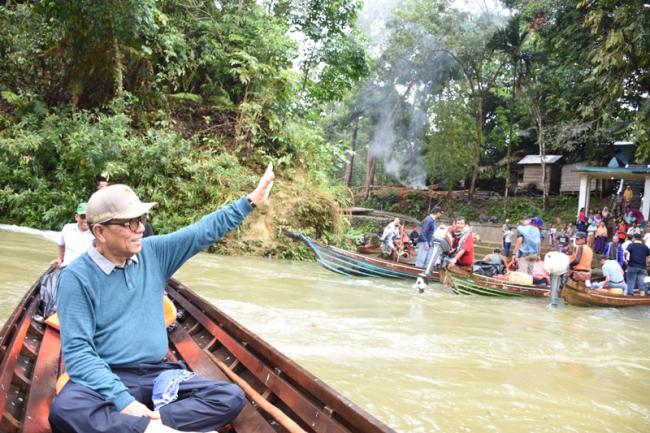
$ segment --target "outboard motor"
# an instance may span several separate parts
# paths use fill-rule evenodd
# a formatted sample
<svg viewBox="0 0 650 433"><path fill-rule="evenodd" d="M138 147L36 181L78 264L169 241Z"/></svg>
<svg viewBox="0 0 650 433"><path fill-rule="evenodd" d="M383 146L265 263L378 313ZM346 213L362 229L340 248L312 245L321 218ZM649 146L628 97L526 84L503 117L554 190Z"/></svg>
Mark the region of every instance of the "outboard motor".
<svg viewBox="0 0 650 433"><path fill-rule="evenodd" d="M432 249L431 255L424 272L419 275L414 287L418 289L419 293L423 292L434 269L435 268L439 268L442 262L443 255L447 254L451 249L453 242L453 237L448 228L444 225L440 225L433 234L431 250Z"/></svg>
<svg viewBox="0 0 650 433"><path fill-rule="evenodd" d="M559 296L561 281L562 280L561 276L567 272L569 268L569 257L561 252L553 251L547 253L544 258L544 270L549 273L551 282L551 300L550 307L557 307L559 303Z"/></svg>

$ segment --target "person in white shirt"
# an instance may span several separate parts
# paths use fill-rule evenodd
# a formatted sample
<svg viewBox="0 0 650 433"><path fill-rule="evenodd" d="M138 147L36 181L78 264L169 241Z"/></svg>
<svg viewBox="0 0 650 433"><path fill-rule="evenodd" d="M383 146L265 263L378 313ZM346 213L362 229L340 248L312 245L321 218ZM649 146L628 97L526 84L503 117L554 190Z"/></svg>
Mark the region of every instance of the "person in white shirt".
<svg viewBox="0 0 650 433"><path fill-rule="evenodd" d="M615 260L611 260L604 256L600 256L599 261L601 265L603 276L606 278L601 282L592 284L592 288L601 288L605 289L618 288L625 290L628 288L624 278L624 272L619 263Z"/></svg>
<svg viewBox="0 0 650 433"><path fill-rule="evenodd" d="M89 229L86 219L86 202L79 204L76 209L75 219L75 223L66 224L61 231L61 235L58 241L58 257L51 262L51 266L58 267L64 267L68 265L75 259L82 254L87 251L92 244L94 237Z"/></svg>

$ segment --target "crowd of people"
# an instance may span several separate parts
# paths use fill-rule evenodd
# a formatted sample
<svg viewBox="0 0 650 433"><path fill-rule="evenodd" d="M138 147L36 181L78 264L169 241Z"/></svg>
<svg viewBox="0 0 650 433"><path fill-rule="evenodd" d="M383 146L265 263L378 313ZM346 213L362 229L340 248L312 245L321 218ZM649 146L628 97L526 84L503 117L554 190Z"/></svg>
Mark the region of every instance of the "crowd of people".
<svg viewBox="0 0 650 433"><path fill-rule="evenodd" d="M580 209L575 222L560 226L553 224L546 228L541 217L529 216L522 218L519 225L513 227L507 219L502 227L502 249L495 249L477 262L474 256L474 235L464 217L455 218L449 230L453 240L447 260L449 264L470 267L476 272L483 273L501 279L511 279L532 284L548 285L550 280L543 266L542 250L563 252L569 256L571 278L584 282L592 288L628 295L650 295L650 288L646 287L647 265L650 255L650 231L646 230L643 215L629 203L626 196L623 211L616 209L611 213L607 207L587 212L584 208ZM407 235L398 217L386 227L382 236L382 255L398 260L416 253L415 267L425 268L431 258L434 234L442 213L442 208L434 207L421 223L421 230ZM600 265L604 279L598 282L591 282L594 257Z"/></svg>

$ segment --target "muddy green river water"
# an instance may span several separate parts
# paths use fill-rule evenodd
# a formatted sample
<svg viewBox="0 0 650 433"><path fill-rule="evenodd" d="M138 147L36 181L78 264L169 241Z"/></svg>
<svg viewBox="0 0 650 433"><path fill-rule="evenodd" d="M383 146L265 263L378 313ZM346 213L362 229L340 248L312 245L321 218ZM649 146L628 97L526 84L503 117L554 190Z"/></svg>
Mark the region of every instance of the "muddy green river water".
<svg viewBox="0 0 650 433"><path fill-rule="evenodd" d="M549 312L543 299L499 299L456 295L439 285L419 295L409 282L342 277L315 264L199 254L182 267L176 277L360 406L402 433L446 432L650 432L650 308L620 309L585 309L569 307ZM45 237L0 230L0 323L10 315L20 298L56 255L56 245Z"/></svg>

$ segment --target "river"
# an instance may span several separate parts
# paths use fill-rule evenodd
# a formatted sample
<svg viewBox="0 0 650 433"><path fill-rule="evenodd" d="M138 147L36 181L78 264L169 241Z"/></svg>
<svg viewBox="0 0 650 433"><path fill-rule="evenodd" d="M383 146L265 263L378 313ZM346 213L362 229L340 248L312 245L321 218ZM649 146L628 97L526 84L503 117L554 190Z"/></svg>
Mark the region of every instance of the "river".
<svg viewBox="0 0 650 433"><path fill-rule="evenodd" d="M439 286L418 295L408 282L343 277L327 271L316 264L200 254L183 266L176 277L361 407L402 433L449 432L650 432L650 309L581 309L572 306L549 312L543 299L502 299L456 295ZM5 321L25 292L55 256L56 245L40 236L0 231L0 321Z"/></svg>

